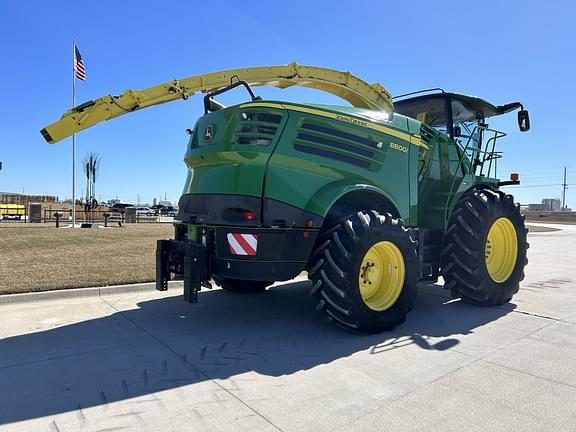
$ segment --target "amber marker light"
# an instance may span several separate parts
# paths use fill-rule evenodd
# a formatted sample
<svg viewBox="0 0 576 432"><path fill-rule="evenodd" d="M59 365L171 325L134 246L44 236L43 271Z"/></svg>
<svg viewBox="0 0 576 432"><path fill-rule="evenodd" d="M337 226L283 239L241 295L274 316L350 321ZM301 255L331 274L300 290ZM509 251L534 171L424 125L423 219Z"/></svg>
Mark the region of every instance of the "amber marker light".
<svg viewBox="0 0 576 432"><path fill-rule="evenodd" d="M519 173L511 173L510 176L510 180L513 181L518 181L519 179Z"/></svg>

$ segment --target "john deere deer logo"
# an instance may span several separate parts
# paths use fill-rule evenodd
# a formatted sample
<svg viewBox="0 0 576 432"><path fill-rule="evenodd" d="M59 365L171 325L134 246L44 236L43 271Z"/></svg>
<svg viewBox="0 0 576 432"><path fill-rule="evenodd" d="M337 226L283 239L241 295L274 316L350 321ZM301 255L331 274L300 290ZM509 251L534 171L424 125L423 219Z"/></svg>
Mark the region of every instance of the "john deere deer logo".
<svg viewBox="0 0 576 432"><path fill-rule="evenodd" d="M208 142L212 140L213 138L214 133L213 128L212 126L207 126L204 131L204 141Z"/></svg>

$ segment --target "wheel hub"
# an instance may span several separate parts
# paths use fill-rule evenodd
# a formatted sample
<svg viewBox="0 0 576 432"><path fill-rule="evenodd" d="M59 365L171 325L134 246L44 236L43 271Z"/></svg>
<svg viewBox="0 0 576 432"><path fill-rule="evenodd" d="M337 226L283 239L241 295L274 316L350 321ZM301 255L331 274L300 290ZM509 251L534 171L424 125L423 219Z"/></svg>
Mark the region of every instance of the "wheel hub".
<svg viewBox="0 0 576 432"><path fill-rule="evenodd" d="M366 253L360 266L358 280L361 296L366 305L370 308L377 311L382 311L387 309L394 305L400 295L404 283L405 273L404 260L401 252L395 244L387 241L383 241L373 245Z"/></svg>
<svg viewBox="0 0 576 432"><path fill-rule="evenodd" d="M485 246L485 257L486 267L489 275L495 282L500 283L505 282L511 275L516 265L518 250L518 245L515 227L509 219L505 217L501 217L494 221L488 233Z"/></svg>

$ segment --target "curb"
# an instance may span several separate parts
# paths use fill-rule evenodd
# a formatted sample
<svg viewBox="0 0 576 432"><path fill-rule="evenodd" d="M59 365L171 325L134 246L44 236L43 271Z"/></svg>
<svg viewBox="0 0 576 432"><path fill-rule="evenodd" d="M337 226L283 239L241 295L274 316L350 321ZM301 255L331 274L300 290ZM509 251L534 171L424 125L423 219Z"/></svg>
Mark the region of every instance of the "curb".
<svg viewBox="0 0 576 432"><path fill-rule="evenodd" d="M143 283L122 285L98 287L78 288L49 291L33 292L13 294L0 295L0 305L8 304L27 303L47 300L94 297L100 297L108 295L121 294L137 292L155 291L155 282L150 283Z"/></svg>
<svg viewBox="0 0 576 432"><path fill-rule="evenodd" d="M4 305L24 303L30 303L48 300L57 300L62 299L100 297L110 295L143 292L156 291L155 286L155 282L131 284L109 286L81 288L65 289L49 291L32 292L0 295L0 306ZM308 280L305 271L290 281L280 282L280 284L291 282L303 282ZM181 288L182 281L173 281L169 283L169 288Z"/></svg>

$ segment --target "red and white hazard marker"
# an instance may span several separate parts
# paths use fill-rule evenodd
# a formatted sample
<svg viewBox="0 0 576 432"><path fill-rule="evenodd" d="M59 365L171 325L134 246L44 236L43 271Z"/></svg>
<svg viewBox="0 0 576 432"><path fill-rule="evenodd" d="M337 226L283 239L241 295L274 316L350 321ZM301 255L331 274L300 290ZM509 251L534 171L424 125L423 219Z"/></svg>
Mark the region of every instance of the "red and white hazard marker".
<svg viewBox="0 0 576 432"><path fill-rule="evenodd" d="M256 256L257 252L258 236L259 235L255 234L228 233L227 238L230 250L230 252L234 255Z"/></svg>

